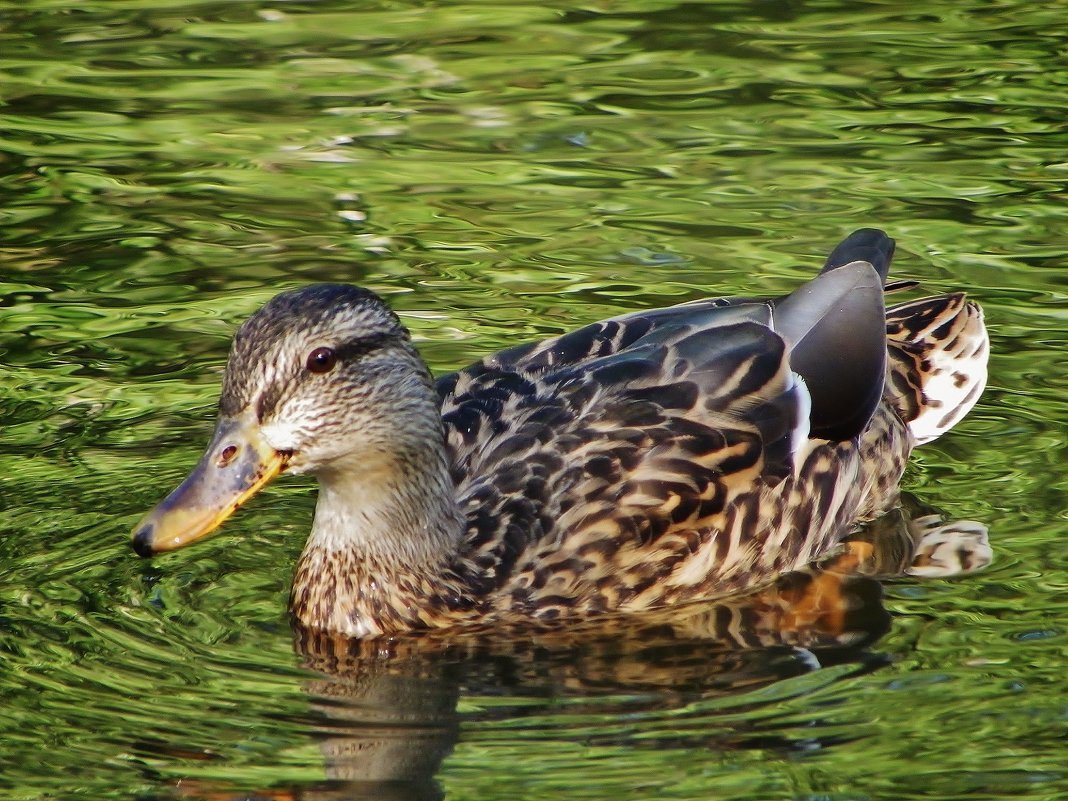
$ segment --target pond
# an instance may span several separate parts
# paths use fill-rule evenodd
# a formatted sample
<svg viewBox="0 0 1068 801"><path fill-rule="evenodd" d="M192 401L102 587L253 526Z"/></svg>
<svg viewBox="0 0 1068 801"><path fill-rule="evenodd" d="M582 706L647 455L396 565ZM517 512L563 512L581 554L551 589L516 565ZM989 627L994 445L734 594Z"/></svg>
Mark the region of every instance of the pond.
<svg viewBox="0 0 1068 801"><path fill-rule="evenodd" d="M872 799L1047 798L1068 796L1066 465L1068 181L1068 35L1061 6L1008 1L938 3L540 2L14 0L0 3L0 621L0 798ZM238 324L278 291L317 281L357 282L387 297L438 374L507 346L560 333L608 316L719 294L784 294L809 277L838 239L862 225L882 227L898 241L895 277L917 279L929 293L964 289L984 306L992 338L989 388L967 420L914 456L902 486L912 509L988 527L993 562L981 572L908 576L897 552L813 568L753 597L692 609L609 636L578 630L513 643L491 631L425 647L402 642L381 648L295 639L287 612L288 585L311 520L316 487L306 478L275 482L209 541L147 562L130 551L129 528L193 466L210 435L229 340Z"/></svg>

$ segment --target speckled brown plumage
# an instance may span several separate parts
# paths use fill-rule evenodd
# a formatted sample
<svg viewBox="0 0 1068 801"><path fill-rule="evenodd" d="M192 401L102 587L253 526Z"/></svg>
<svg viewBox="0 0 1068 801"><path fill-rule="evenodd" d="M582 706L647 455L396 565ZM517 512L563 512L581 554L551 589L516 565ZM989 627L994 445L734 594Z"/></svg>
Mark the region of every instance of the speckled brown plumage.
<svg viewBox="0 0 1068 801"><path fill-rule="evenodd" d="M886 633L890 620L882 604L881 580L910 574L933 577L957 576L984 568L992 560L986 527L974 521L944 521L940 515L905 498L905 503L851 534L825 558L783 575L759 590L714 601L675 605L636 616L619 612L568 620L566 625L514 615L457 628L432 628L387 640L356 640L315 629L296 628L296 646L320 672L363 679L375 672L375 666L389 670L411 666L427 669L444 655L450 665L459 660L477 669L504 661L510 682L541 683L549 670L564 670L568 675L554 679L561 685L586 691L599 687L631 692L658 686L677 688L696 679L689 666L703 677L723 677L713 656L749 650L858 648ZM680 662L680 645L700 648L700 658ZM590 661L604 663L591 670Z"/></svg>
<svg viewBox="0 0 1068 801"><path fill-rule="evenodd" d="M433 383L399 321L373 294L353 288L324 285L281 295L250 319L236 337L224 388L223 417L248 421L293 472L311 472L320 478L321 494L311 537L296 571L292 609L302 626L360 637L494 620L559 621L604 613L648 610L741 592L821 556L855 526L891 508L911 447L945 432L973 405L984 384L987 344L980 309L957 293L884 308L882 294L894 243L881 232L865 228L845 240L831 255L820 276L790 295L774 299L712 299L608 320L553 339L509 349ZM303 366L310 350L329 346L338 362L324 375Z"/></svg>

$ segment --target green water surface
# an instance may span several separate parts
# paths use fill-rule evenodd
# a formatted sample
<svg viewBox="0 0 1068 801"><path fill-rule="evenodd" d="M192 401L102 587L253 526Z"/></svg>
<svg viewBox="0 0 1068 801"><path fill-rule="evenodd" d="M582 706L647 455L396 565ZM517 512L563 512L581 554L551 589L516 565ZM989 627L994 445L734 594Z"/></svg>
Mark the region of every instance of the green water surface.
<svg viewBox="0 0 1068 801"><path fill-rule="evenodd" d="M0 798L897 799L1068 798L1068 576L1065 429L1068 322L1068 11L1062 3L987 2L545 2L0 0ZM234 327L275 292L319 280L358 282L387 296L436 372L452 370L496 349L619 313L716 294L786 292L810 275L841 236L865 224L884 228L899 241L895 272L938 292L964 288L985 307L993 344L990 385L975 411L951 434L916 453L904 487L945 514L988 524L995 562L979 575L885 583L888 632L847 652L780 647L629 646L407 660L384 654L315 661L296 651L285 607L291 572L310 522L315 486L304 480L279 481L205 544L146 563L129 550L128 529L191 468L210 433L220 374Z"/></svg>

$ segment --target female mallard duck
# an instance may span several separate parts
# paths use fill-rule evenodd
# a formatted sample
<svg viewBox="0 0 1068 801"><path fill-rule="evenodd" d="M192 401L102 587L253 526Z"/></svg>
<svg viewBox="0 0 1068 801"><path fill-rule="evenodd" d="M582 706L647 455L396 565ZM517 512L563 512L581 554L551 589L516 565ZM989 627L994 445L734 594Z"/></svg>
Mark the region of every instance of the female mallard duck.
<svg viewBox="0 0 1068 801"><path fill-rule="evenodd" d="M214 438L191 476L135 528L133 546L143 556L183 546L207 534L281 471L315 474L321 484L312 530L296 571L290 605L301 626L360 638L479 620L556 619L612 611L634 611L737 593L821 556L856 524L892 508L909 451L946 431L972 407L985 383L988 344L980 308L957 293L885 307L882 294L894 244L883 232L864 228L836 247L819 276L781 299L709 299L610 319L559 337L506 350L435 383L397 316L371 291L344 285L315 285L274 297L238 330L228 359Z"/></svg>

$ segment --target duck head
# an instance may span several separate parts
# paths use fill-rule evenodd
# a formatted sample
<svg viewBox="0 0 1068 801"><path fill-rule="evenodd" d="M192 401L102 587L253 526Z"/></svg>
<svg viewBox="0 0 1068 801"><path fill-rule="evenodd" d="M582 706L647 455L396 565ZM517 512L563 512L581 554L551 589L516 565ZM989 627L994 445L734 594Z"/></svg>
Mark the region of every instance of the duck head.
<svg viewBox="0 0 1068 801"><path fill-rule="evenodd" d="M323 483L334 476L402 470L405 438L442 440L441 426L432 379L399 319L373 292L352 286L325 284L279 294L243 324L235 335L225 372L216 428L205 454L185 481L136 525L132 536L134 548L142 557L182 547L209 534L280 472L317 474Z"/></svg>

